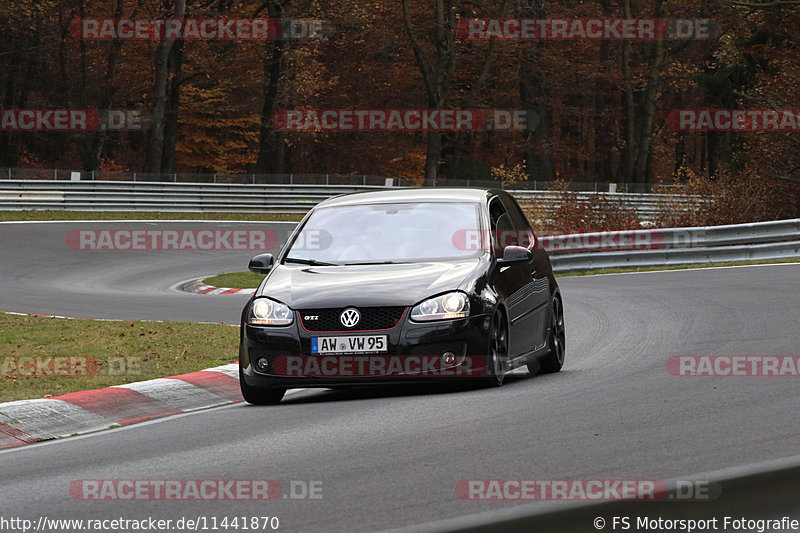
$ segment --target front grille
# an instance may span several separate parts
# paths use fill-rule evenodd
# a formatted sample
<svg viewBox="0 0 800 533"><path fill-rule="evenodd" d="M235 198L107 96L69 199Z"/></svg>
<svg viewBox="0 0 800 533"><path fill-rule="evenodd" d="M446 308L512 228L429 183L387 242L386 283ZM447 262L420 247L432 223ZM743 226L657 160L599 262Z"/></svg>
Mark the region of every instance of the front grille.
<svg viewBox="0 0 800 533"><path fill-rule="evenodd" d="M361 315L360 320L356 325L350 328L344 326L340 320L341 313L350 307L343 308L313 309L299 311L301 323L306 330L312 332L344 332L392 329L398 325L406 309L405 307L362 307L356 308ZM317 320L309 320L309 316L317 316Z"/></svg>

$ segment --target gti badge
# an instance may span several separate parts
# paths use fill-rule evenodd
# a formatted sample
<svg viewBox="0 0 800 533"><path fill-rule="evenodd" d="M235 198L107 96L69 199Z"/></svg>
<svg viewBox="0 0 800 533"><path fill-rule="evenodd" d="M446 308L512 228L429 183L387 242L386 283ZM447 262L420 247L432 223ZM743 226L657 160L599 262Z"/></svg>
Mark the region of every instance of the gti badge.
<svg viewBox="0 0 800 533"><path fill-rule="evenodd" d="M352 328L358 324L360 320L360 314L358 310L353 308L348 308L343 311L340 316L340 321L342 325L348 328Z"/></svg>

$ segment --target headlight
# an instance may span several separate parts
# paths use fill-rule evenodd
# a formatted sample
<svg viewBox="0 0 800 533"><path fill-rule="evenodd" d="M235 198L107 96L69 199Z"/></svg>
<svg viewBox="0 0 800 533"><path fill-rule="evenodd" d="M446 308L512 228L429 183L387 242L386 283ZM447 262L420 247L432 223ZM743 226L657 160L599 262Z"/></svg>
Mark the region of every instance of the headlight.
<svg viewBox="0 0 800 533"><path fill-rule="evenodd" d="M457 292L453 292L426 300L413 308L411 314L411 319L415 321L427 321L463 318L469 315L469 302L467 296L463 293Z"/></svg>
<svg viewBox="0 0 800 533"><path fill-rule="evenodd" d="M259 298L254 301L252 305L250 323L260 325L290 325L293 321L293 313L289 307L281 303L265 298Z"/></svg>

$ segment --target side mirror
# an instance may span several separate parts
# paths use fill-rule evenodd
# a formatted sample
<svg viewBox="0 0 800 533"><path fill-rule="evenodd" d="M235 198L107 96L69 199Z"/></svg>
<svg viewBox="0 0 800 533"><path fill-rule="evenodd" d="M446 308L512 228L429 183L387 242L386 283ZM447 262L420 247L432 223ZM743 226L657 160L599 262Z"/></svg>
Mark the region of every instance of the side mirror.
<svg viewBox="0 0 800 533"><path fill-rule="evenodd" d="M503 255L498 261L498 264L503 265L507 265L515 263L530 261L533 256L531 251L525 247L511 245L504 248Z"/></svg>
<svg viewBox="0 0 800 533"><path fill-rule="evenodd" d="M252 258L249 263L248 268L250 272L258 274L265 274L270 271L274 263L274 256L270 253L258 255Z"/></svg>

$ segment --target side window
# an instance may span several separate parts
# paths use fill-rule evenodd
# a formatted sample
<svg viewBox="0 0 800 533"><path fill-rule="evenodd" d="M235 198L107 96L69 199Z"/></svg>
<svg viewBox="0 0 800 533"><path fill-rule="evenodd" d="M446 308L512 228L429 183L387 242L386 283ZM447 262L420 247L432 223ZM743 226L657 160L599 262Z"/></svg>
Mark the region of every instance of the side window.
<svg viewBox="0 0 800 533"><path fill-rule="evenodd" d="M501 253L505 246L516 245L517 241L515 227L509 214L497 196L490 201L489 210L491 228L492 246L497 253Z"/></svg>
<svg viewBox="0 0 800 533"><path fill-rule="evenodd" d="M527 218L519 205L514 198L509 195L502 198L504 204L511 219L512 224L516 230L516 245L528 248L533 249L535 245L535 236L531 226Z"/></svg>

